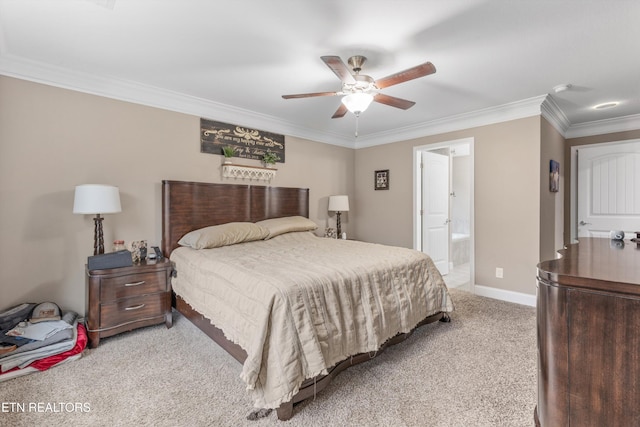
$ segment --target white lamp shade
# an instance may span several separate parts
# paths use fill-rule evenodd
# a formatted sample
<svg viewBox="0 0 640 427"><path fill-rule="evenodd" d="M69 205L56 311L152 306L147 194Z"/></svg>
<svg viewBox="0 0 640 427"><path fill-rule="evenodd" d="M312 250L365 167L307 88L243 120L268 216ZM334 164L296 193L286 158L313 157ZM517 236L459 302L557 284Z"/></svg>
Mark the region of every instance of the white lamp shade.
<svg viewBox="0 0 640 427"><path fill-rule="evenodd" d="M349 211L349 201L347 195L335 195L329 197L329 204L328 209L329 211L344 212Z"/></svg>
<svg viewBox="0 0 640 427"><path fill-rule="evenodd" d="M344 96L341 101L347 108L351 112L357 115L366 110L373 100L373 96L371 94L358 92Z"/></svg>
<svg viewBox="0 0 640 427"><path fill-rule="evenodd" d="M84 185L75 186L75 192L73 214L104 214L121 212L121 206L118 187L105 185L89 184Z"/></svg>

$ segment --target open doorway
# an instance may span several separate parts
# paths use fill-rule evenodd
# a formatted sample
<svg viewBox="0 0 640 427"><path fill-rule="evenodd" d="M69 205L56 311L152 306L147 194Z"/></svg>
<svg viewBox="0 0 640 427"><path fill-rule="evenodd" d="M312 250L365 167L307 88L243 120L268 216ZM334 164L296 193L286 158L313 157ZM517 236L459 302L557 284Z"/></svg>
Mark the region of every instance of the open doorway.
<svg viewBox="0 0 640 427"><path fill-rule="evenodd" d="M467 138L435 144L414 147L414 248L428 254L434 261L450 288L456 288L473 292L474 263L473 224L473 148L474 138Z"/></svg>

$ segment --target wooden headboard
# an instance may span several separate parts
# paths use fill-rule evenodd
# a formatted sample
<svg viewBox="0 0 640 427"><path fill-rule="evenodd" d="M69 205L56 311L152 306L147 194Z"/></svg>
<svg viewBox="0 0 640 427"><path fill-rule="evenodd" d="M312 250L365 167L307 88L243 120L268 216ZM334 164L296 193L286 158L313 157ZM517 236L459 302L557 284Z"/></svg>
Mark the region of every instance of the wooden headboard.
<svg viewBox="0 0 640 427"><path fill-rule="evenodd" d="M309 217L309 188L270 187L264 186L208 183L162 180L162 251L165 256L169 256L172 250L178 247L177 240L190 231L208 226L217 225L229 222L246 221L254 222L266 219L298 215Z"/></svg>

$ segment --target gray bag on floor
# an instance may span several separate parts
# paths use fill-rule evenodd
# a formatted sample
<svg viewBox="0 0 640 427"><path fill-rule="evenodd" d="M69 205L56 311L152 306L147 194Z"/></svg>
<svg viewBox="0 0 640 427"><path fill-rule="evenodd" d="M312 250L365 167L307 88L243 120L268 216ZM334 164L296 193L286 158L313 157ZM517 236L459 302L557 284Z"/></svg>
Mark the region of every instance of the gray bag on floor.
<svg viewBox="0 0 640 427"><path fill-rule="evenodd" d="M6 310L0 313L0 330L6 330L11 329L17 325L20 322L29 318L33 309L37 305L34 303L24 303Z"/></svg>

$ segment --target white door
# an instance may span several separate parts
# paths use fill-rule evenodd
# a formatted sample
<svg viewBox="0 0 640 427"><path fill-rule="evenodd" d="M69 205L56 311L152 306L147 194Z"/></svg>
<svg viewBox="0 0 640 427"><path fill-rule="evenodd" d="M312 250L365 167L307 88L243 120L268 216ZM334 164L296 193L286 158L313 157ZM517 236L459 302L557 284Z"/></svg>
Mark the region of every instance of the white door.
<svg viewBox="0 0 640 427"><path fill-rule="evenodd" d="M426 151L422 155L423 166L422 171L422 198L423 204L422 245L423 251L431 257L441 274L448 274L449 268L449 156Z"/></svg>
<svg viewBox="0 0 640 427"><path fill-rule="evenodd" d="M640 231L640 142L634 142L581 148L578 151L578 237L609 237L610 230L623 230L628 236L635 237L631 232Z"/></svg>

